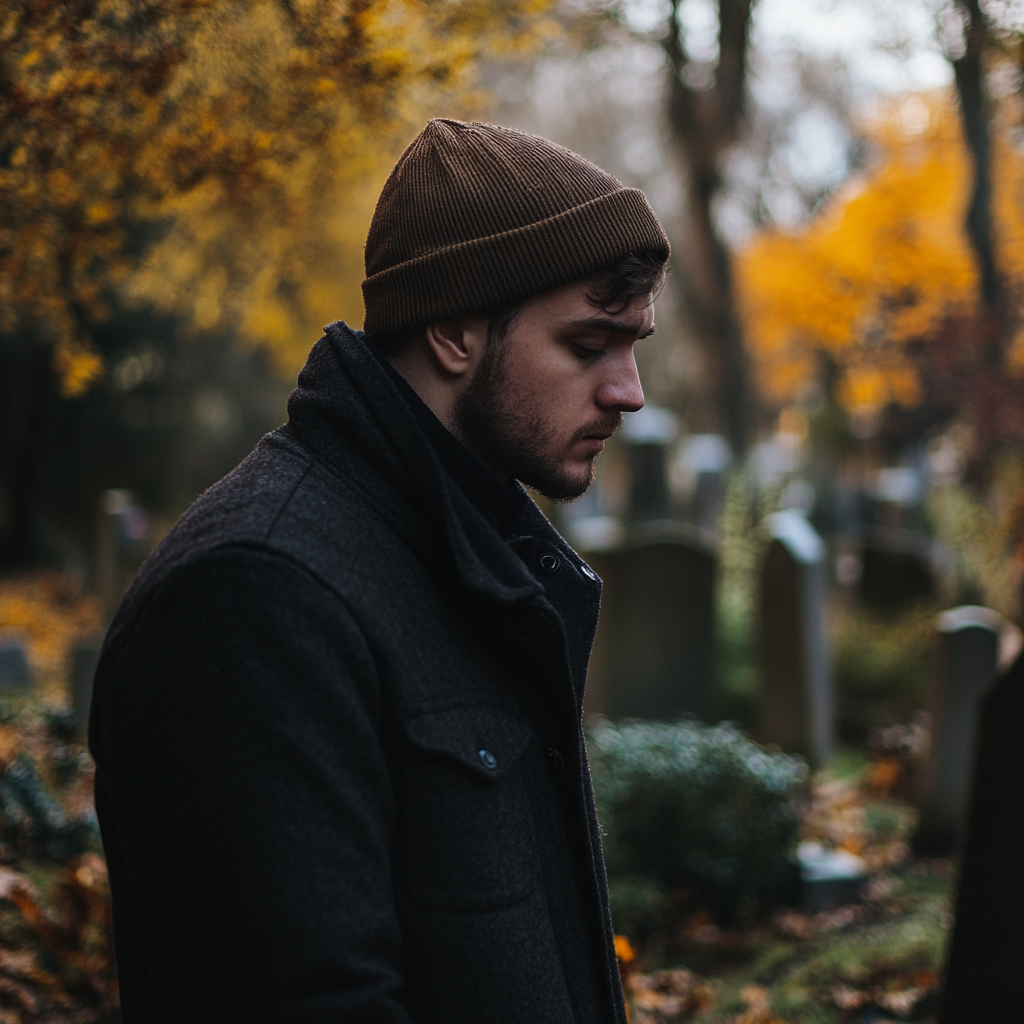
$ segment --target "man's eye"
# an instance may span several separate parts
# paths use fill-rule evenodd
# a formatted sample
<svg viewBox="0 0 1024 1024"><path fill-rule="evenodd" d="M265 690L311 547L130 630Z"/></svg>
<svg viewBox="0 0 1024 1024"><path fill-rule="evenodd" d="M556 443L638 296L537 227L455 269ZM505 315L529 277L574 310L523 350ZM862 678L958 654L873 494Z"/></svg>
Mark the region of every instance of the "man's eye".
<svg viewBox="0 0 1024 1024"><path fill-rule="evenodd" d="M604 354L604 348L593 348L582 345L575 345L574 348L577 354L581 359L588 360L596 359Z"/></svg>

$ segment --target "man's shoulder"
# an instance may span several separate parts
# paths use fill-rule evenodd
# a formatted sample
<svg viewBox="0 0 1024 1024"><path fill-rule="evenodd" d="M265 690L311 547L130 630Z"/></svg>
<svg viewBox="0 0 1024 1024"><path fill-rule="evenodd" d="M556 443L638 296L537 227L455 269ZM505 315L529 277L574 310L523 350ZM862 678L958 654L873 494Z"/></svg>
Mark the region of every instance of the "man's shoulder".
<svg viewBox="0 0 1024 1024"><path fill-rule="evenodd" d="M281 555L321 577L340 564L352 565L353 557L381 542L381 518L372 511L356 485L322 463L312 452L283 429L267 435L233 471L202 494L178 521L144 565L125 598L126 611L140 603L169 576L223 548L247 549ZM339 563L337 548L346 548L348 557ZM338 580L324 579L325 584L338 584Z"/></svg>

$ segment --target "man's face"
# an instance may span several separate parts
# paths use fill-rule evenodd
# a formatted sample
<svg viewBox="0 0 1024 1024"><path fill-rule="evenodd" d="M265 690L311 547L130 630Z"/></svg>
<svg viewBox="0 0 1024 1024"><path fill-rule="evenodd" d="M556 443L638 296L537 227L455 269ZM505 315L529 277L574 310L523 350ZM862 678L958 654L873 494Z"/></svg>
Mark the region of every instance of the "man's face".
<svg viewBox="0 0 1024 1024"><path fill-rule="evenodd" d="M650 296L636 300L620 312L610 313L596 308L586 295L594 282L581 281L526 301L504 338L492 338L471 381L454 406L454 426L456 434L495 471L518 479L553 499L571 499L583 493L593 481L595 459L612 433L621 425L623 412L639 410L645 404L633 354L634 342L654 332L653 302Z"/></svg>

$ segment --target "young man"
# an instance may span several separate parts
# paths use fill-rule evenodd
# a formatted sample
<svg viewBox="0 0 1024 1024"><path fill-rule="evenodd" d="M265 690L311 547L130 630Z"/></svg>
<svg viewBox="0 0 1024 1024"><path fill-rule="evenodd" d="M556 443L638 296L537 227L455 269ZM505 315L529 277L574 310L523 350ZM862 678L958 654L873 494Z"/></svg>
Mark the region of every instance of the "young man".
<svg viewBox="0 0 1024 1024"><path fill-rule="evenodd" d="M366 244L365 335L336 322L314 347L289 403L289 421L190 509L140 572L111 627L97 675L91 725L98 809L110 870L124 1021L544 1024L624 1022L600 843L581 728L582 697L599 604L600 581L541 515L519 482L560 500L581 494L592 480L594 459L625 413L643 405L632 346L653 330L653 300L670 250L646 200L585 160L545 140L490 125L435 119L408 147L381 194Z"/></svg>

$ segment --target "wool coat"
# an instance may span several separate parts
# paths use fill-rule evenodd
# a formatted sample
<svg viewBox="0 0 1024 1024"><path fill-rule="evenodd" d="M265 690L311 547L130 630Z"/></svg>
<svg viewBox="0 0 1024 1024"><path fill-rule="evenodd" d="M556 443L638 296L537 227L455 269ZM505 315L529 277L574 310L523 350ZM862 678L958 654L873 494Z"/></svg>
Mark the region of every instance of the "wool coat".
<svg viewBox="0 0 1024 1024"><path fill-rule="evenodd" d="M123 1012L126 1023L206 1021L356 1024L592 1024L625 1021L598 829L581 726L584 684L600 598L600 580L545 519L520 485L493 476L451 435L360 333L336 322L315 346L290 399L288 424L267 436L236 469L197 500L141 569L109 629L96 677L90 726L99 819L109 866Z"/></svg>

